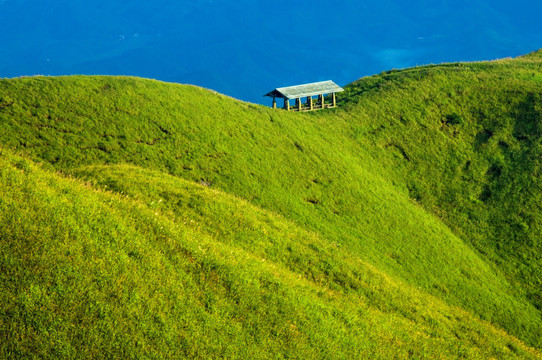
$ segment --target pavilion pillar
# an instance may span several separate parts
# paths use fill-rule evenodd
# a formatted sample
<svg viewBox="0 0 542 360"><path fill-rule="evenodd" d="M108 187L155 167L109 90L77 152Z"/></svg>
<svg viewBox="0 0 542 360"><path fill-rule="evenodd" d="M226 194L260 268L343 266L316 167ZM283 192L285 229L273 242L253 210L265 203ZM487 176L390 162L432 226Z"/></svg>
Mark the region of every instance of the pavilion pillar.
<svg viewBox="0 0 542 360"><path fill-rule="evenodd" d="M296 106L298 111L301 111L301 100L302 99L298 98L296 100Z"/></svg>
<svg viewBox="0 0 542 360"><path fill-rule="evenodd" d="M308 105L310 110L312 111L313 109L313 105L312 96L307 96L307 105Z"/></svg>
<svg viewBox="0 0 542 360"><path fill-rule="evenodd" d="M325 95L321 94L319 96L319 102L322 109L324 109L324 105L325 99L324 101L324 96Z"/></svg>
<svg viewBox="0 0 542 360"><path fill-rule="evenodd" d="M272 108L275 109L277 108L276 98L274 96L273 99Z"/></svg>
<svg viewBox="0 0 542 360"><path fill-rule="evenodd" d="M334 93L332 93L332 106L335 107L336 107L336 94Z"/></svg>
<svg viewBox="0 0 542 360"><path fill-rule="evenodd" d="M289 111L290 109L289 99L288 98L284 98L284 109Z"/></svg>

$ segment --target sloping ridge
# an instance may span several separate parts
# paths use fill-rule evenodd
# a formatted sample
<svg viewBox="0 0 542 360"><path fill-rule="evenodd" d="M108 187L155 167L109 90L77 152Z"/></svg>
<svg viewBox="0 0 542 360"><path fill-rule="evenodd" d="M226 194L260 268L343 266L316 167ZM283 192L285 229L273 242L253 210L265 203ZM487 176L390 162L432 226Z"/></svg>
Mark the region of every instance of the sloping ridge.
<svg viewBox="0 0 542 360"><path fill-rule="evenodd" d="M530 288L511 275L505 261L516 264L484 242L483 233L471 231L492 208L481 199L463 208L471 218L461 219L461 208L452 213L451 205L462 205L472 194L458 191L479 179L468 179L488 156L476 144L478 125L458 103L473 98L467 93L457 94L460 84L469 79L509 85L491 72L517 79L517 99L537 89L540 68L537 62L514 60L496 63L448 65L395 72L361 80L346 88L343 109L315 114L292 114L240 102L194 87L130 78L96 77L29 78L0 81L0 139L4 147L27 153L24 159L2 151L2 245L5 292L3 297L5 326L16 330L2 348L3 353L52 355L60 342L64 357L83 348L88 357L96 353L167 356L178 347L188 357L383 357L535 357L540 355L497 327L539 349L542 321ZM437 154L440 146L470 157L470 173L454 175L446 165L451 159ZM447 97L427 98L427 91L437 84ZM538 263L529 257L529 281L536 281L532 270ZM441 111L434 118L431 103ZM465 182L442 182L459 177ZM47 317L36 311L47 308ZM466 161L451 164L465 167ZM66 174L82 180L65 179Z"/></svg>

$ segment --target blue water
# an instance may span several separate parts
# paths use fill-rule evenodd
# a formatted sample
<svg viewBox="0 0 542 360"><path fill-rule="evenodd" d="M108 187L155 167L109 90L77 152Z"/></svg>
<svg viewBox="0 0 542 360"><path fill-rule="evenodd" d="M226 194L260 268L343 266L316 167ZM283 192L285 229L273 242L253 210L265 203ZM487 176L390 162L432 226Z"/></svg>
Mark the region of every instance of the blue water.
<svg viewBox="0 0 542 360"><path fill-rule="evenodd" d="M180 1L54 0L0 0L0 77L13 77L25 75L96 74L121 74L153 78L165 81L195 84L247 101L267 104L271 101L261 96L276 87L331 79L340 85L345 85L361 77L387 70L424 64L457 61L487 60L523 54L542 48L542 27L539 20L542 10L542 0L491 1L487 0L431 1L427 0L315 1L278 2L207 0Z"/></svg>

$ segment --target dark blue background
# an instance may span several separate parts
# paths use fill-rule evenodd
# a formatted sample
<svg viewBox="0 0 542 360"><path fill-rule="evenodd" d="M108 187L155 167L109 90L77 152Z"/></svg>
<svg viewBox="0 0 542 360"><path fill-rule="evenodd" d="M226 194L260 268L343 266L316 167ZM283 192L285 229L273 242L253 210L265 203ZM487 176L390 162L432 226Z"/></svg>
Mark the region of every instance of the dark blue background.
<svg viewBox="0 0 542 360"><path fill-rule="evenodd" d="M71 74L126 74L204 86L243 100L268 104L269 101L260 96L276 87L331 79L342 86L361 77L390 69L432 63L455 61L487 60L527 53L542 47L542 27L539 22L542 11L542 1L504 1L474 0L434 1L424 0L320 1L275 2L208 0L178 1L159 0L135 1L99 0L94 1L72 0L0 0L0 77L41 74L48 75Z"/></svg>

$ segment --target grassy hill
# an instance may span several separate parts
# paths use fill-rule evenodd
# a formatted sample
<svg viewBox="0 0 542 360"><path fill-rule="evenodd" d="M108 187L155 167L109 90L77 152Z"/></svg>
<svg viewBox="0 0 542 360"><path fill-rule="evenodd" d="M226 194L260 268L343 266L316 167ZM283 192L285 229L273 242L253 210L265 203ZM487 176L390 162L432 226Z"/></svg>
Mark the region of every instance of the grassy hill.
<svg viewBox="0 0 542 360"><path fill-rule="evenodd" d="M539 358L542 346L541 227L539 164L542 79L542 55L538 52L523 57L492 62L448 64L387 72L353 82L340 97L341 108L301 115L244 103L202 88L126 77L40 77L0 80L0 165L1 312L2 356L90 357L305 358Z"/></svg>

